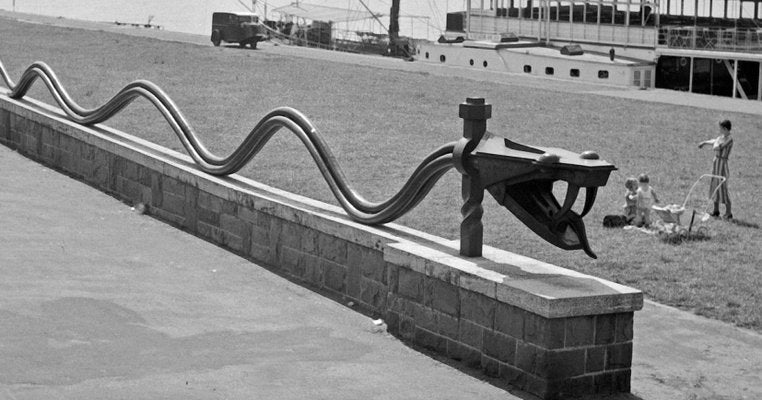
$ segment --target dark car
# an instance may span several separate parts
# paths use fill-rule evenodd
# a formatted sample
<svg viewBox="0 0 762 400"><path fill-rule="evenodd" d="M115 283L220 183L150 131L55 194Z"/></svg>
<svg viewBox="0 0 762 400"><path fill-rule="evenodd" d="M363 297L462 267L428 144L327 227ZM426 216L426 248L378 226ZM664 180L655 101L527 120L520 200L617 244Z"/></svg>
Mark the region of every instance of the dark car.
<svg viewBox="0 0 762 400"><path fill-rule="evenodd" d="M256 14L246 13L213 13L211 40L214 46L219 46L221 42L234 43L238 43L240 47L244 47L248 44L252 48L256 48L258 42L267 39L267 33L265 27L260 23L259 18Z"/></svg>

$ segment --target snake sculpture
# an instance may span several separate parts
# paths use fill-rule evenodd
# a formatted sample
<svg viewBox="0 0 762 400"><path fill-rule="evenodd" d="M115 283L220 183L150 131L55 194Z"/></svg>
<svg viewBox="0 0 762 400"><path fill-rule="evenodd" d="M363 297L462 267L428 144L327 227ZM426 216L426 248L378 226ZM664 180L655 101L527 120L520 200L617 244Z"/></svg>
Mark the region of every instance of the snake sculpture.
<svg viewBox="0 0 762 400"><path fill-rule="evenodd" d="M103 105L92 109L83 108L73 100L51 68L43 62L35 62L25 70L17 83L13 81L0 61L0 75L10 91L6 95L14 99L23 99L37 79L41 79L59 106L71 121L84 125L92 125L107 121L139 97L145 98L160 112L200 170L213 175L229 175L237 172L259 153L271 138L283 128L294 133L307 149L340 205L353 220L370 225L383 224L397 219L419 204L441 177L453 167L470 179L477 192L487 191L536 233L554 245L566 249L583 249L590 257L595 257L588 244L582 219L592 205L597 187L604 185L613 166L587 153L581 155L564 150L522 146L488 133L472 140L464 139L445 144L426 156L399 191L385 202L368 201L352 189L330 149L307 117L293 108L279 107L266 114L229 156L221 157L210 152L199 139L191 125L175 103L160 87L146 80L137 80L125 86ZM481 194L466 200L463 210L465 224L469 218L481 219ZM562 206L552 194L553 181L565 180L570 186ZM582 215L570 210L580 187L587 188L587 198Z"/></svg>

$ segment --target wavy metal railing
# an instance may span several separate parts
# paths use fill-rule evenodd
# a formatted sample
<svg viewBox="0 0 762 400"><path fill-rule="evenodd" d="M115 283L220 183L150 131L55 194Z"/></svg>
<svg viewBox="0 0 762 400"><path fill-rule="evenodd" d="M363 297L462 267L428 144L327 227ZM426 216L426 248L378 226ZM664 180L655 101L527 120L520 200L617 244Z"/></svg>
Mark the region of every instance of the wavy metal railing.
<svg viewBox="0 0 762 400"><path fill-rule="evenodd" d="M8 96L15 99L23 98L37 79L42 80L58 104L71 121L84 125L91 125L107 121L140 96L149 100L169 124L190 156L202 171L215 175L228 175L237 172L259 153L269 140L282 128L292 131L307 148L340 205L352 219L365 224L381 224L395 220L414 208L428 193L434 185L453 165L453 153L455 142L445 144L427 156L416 169L398 193L384 202L372 202L363 198L352 189L331 151L314 126L301 112L292 108L282 107L273 110L260 120L238 147L228 157L220 157L210 152L203 144L190 124L174 102L161 88L149 81L138 80L128 84L102 106L91 109L83 108L72 99L50 67L42 62L35 62L25 70L17 84L12 81L0 60L0 75L10 91Z"/></svg>

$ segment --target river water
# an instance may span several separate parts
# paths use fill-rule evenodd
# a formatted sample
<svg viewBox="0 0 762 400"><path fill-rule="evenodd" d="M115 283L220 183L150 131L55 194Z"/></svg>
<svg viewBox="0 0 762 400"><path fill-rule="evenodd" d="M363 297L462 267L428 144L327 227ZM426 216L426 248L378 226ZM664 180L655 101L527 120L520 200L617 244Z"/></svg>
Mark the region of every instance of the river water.
<svg viewBox="0 0 762 400"><path fill-rule="evenodd" d="M151 17L152 23L173 31L200 34L208 34L211 26L211 14L216 11L246 11L251 5L251 0L64 0L0 0L0 9L51 16L103 22L147 23ZM419 1L415 0L401 0L401 8L400 31L401 35L423 38L436 39L444 28L447 11L455 11L463 9L463 1L455 0L444 1L440 0ZM360 0L311 0L307 3L355 10L363 10ZM391 0L364 0L373 11L388 15ZM382 29L378 23L370 21L362 21L354 24L350 29L378 31ZM277 7L291 4L290 0L267 1L268 17L277 18L271 11ZM264 11L264 1L258 1L257 10L261 15ZM428 17L430 19L406 17L403 15ZM388 25L388 17L383 17L382 21Z"/></svg>

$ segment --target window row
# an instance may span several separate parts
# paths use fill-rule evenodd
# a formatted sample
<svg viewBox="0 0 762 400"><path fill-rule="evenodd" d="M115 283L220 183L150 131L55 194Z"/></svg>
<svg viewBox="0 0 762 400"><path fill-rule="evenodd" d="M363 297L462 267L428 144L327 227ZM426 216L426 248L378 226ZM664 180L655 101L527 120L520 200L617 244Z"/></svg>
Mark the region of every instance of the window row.
<svg viewBox="0 0 762 400"><path fill-rule="evenodd" d="M608 79L610 73L606 70L598 70L598 79ZM575 68L569 69L569 77L580 77L580 70ZM552 67L545 67L545 75L555 75L555 69ZM532 65L523 65L523 72L528 73L532 73Z"/></svg>

